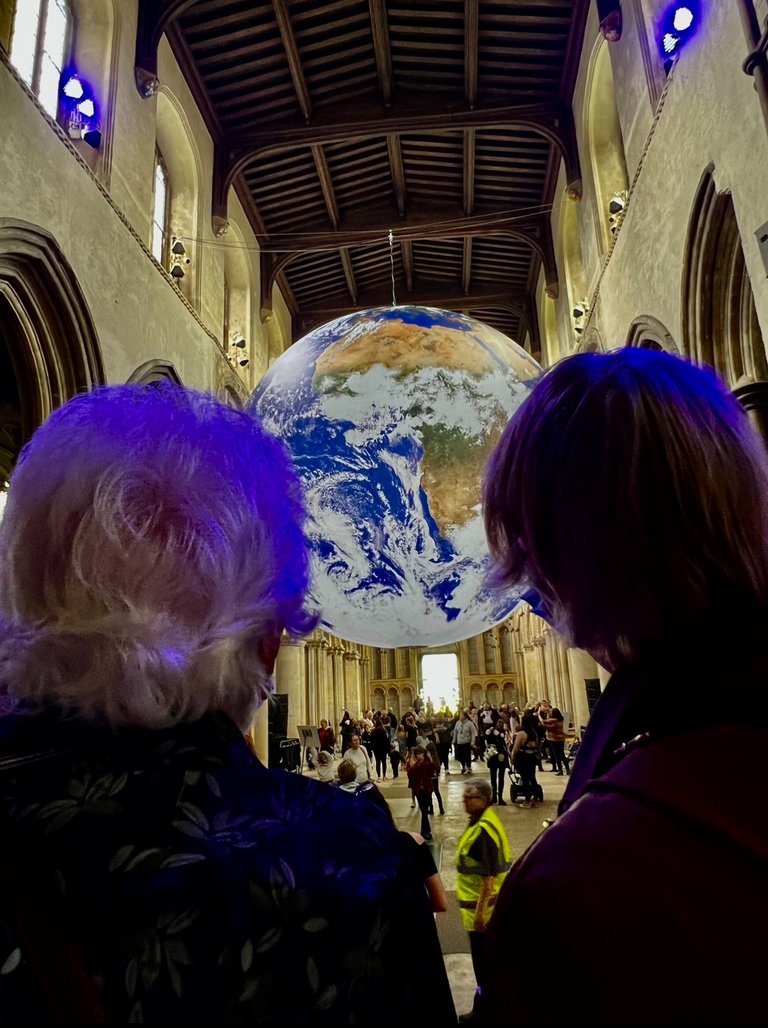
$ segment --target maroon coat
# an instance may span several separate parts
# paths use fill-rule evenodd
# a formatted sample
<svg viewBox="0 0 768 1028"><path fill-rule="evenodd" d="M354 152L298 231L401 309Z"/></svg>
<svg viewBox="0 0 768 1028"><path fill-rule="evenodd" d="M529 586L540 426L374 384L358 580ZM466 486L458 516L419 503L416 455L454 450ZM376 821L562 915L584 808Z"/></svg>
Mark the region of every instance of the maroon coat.
<svg viewBox="0 0 768 1028"><path fill-rule="evenodd" d="M502 890L488 932L488 982L478 1015L486 1023L745 1023L766 1021L766 1004L761 988L768 954L765 927L768 922L768 729L765 698L758 707L753 698L768 695L768 663L762 661L725 678L725 670L706 681L704 666L684 684L661 679L658 661L649 670L627 669L616 674L595 710L557 821L541 835L513 868ZM510 1001L508 968L513 957L518 981L534 982L554 949L558 963L544 994L538 989L518 989ZM649 734L622 749L619 740L635 737L645 724ZM732 724L706 724L715 717ZM717 693L731 702L714 704Z"/></svg>

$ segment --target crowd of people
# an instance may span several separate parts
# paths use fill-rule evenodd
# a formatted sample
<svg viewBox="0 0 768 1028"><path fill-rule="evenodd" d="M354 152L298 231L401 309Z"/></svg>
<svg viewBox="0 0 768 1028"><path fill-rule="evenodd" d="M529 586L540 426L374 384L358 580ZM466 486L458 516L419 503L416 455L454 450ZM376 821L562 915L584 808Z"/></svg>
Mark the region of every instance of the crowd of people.
<svg viewBox="0 0 768 1028"><path fill-rule="evenodd" d="M545 798L536 772L552 771L557 776L570 775L570 754L577 752L579 741L571 728L566 726L563 713L545 698L521 710L514 704L503 703L496 709L488 701L479 708L472 704L454 714L447 708L435 711L429 703L417 709L410 706L400 718L390 709L365 712L354 719L345 709L339 723L340 747L335 747L335 735L323 719L320 731L327 744L309 760L321 780L333 781L333 755L352 760L358 769L358 784L397 779L403 766L412 792L412 807L420 806L424 818L433 814L436 799L440 815L444 810L439 774L451 775L450 756L460 765L460 775L472 775L485 763L490 778L491 804L507 805L505 794L524 807L535 807ZM426 838L432 838L427 820L421 821ZM430 770L429 776L421 769L422 764Z"/></svg>

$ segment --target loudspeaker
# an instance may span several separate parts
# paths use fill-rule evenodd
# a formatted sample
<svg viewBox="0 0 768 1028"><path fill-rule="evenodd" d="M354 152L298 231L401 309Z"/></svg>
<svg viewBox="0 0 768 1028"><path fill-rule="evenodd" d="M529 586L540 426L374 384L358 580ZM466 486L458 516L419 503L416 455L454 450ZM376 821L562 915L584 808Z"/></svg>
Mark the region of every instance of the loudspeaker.
<svg viewBox="0 0 768 1028"><path fill-rule="evenodd" d="M287 735L288 703L288 694L279 694L275 693L268 699L268 732L270 737L280 740L284 739Z"/></svg>

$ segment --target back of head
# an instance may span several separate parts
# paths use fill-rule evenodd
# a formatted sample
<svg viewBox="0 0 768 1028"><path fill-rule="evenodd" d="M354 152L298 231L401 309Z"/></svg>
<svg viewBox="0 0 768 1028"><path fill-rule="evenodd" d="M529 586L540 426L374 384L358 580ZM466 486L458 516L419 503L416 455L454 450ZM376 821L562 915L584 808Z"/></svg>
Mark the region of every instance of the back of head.
<svg viewBox="0 0 768 1028"><path fill-rule="evenodd" d="M308 561L302 531L304 514L298 482L282 444L267 434L252 416L225 406L211 397L166 384L159 386L113 386L77 397L52 414L26 447L14 473L0 535L0 616L4 620L0 656L4 681L16 694L41 703L56 703L117 725L161 727L221 709L243 725L269 689L270 652L283 627L297 632L312 626L303 606L308 580Z"/></svg>
<svg viewBox="0 0 768 1028"><path fill-rule="evenodd" d="M661 352L627 348L608 354L580 354L564 359L547 373L509 423L486 469L484 513L489 543L497 564L497 582L531 584L541 595L557 627L577 645L611 666L638 654L645 646L700 632L720 614L737 611L736 616L764 620L768 593L768 454L741 407L713 373Z"/></svg>
<svg viewBox="0 0 768 1028"><path fill-rule="evenodd" d="M349 759L343 759L339 764L336 772L338 780L342 784L346 784L355 781L357 776L357 767L353 761Z"/></svg>

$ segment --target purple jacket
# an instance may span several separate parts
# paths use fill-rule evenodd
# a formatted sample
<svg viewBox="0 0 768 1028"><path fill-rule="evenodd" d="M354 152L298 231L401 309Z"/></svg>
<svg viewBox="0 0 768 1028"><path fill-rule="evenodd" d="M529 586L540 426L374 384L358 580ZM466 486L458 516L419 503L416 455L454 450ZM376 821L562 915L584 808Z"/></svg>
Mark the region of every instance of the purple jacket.
<svg viewBox="0 0 768 1028"><path fill-rule="evenodd" d="M706 673L704 665L662 678L658 660L617 672L597 705L556 822L529 848L507 877L488 931L489 982L480 1006L480 1020L490 1023L765 1023L766 1005L760 986L766 972L768 911L768 723L765 715L768 666L764 658L737 672ZM509 992L509 970L514 957L515 979L526 986ZM556 968L541 978L549 959L556 959ZM641 736L624 747L620 742Z"/></svg>

